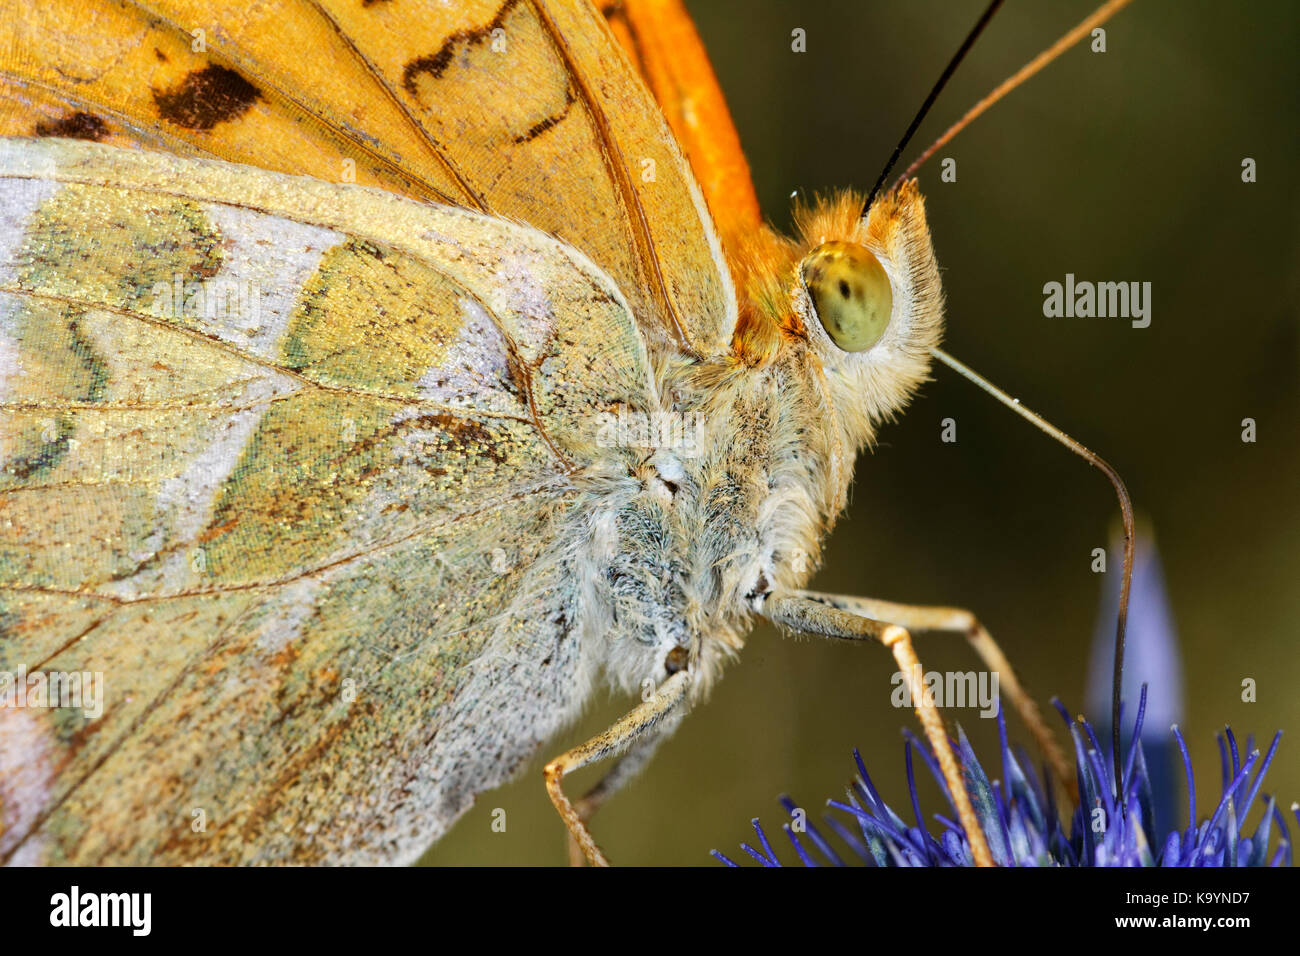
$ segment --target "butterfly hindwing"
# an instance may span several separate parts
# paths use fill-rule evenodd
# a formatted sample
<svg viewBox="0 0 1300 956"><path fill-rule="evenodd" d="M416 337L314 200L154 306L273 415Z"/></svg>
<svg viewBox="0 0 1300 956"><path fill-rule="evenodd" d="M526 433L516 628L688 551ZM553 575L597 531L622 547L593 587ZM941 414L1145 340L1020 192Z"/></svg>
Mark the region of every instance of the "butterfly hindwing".
<svg viewBox="0 0 1300 956"><path fill-rule="evenodd" d="M99 672L109 705L96 720L65 710L0 709L0 858L16 861L412 860L481 790L503 780L578 707L573 568L588 532L573 474L601 457L594 422L617 404L651 414L657 406L644 341L620 292L584 256L536 230L461 209L421 205L387 193L268 174L260 170L63 140L0 139L0 672Z"/></svg>

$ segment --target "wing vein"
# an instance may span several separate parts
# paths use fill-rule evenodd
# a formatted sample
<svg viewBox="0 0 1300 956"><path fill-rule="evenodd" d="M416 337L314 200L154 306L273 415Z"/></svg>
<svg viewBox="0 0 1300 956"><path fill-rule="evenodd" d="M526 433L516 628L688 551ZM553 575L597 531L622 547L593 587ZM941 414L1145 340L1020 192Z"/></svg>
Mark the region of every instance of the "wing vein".
<svg viewBox="0 0 1300 956"><path fill-rule="evenodd" d="M488 212L489 208L485 200L471 185L447 154L444 147L437 142L425 126L413 115L405 101L401 99L373 63L358 47L319 0L306 0L331 28L387 98L401 113L404 119L420 138L428 150L463 192L468 200L481 212Z"/></svg>
<svg viewBox="0 0 1300 956"><path fill-rule="evenodd" d="M89 302L65 296L6 285L0 287L0 294L9 294L104 312L181 334L232 355L240 360L293 380L304 387L331 393L378 400L424 410L441 411L456 417L481 416L486 418L514 421L538 427L536 421L529 417L497 411L461 408L418 397L400 395L319 381L296 371L244 351L229 343L201 332L141 313L104 303ZM46 410L123 411L124 406L112 406L101 403L0 403L0 411L35 411ZM279 400L288 396L273 396L264 403L254 403L253 407ZM228 406L231 411L239 410L239 406Z"/></svg>
<svg viewBox="0 0 1300 956"><path fill-rule="evenodd" d="M427 534L446 530L463 520L479 517L549 488L561 493L573 490L567 480L548 478L511 494L498 497L483 507L469 511L460 511L442 520L425 525L399 537L375 543L366 548L354 550L335 558L270 581L251 582L206 588L191 588L163 594L150 594L128 597L92 590L9 583L0 583L0 594L6 591L22 594L41 594L101 600L119 607L152 604L191 597L220 596L242 593L269 592L307 578L317 576L415 540ZM178 543L157 553L168 553L184 546Z"/></svg>
<svg viewBox="0 0 1300 956"><path fill-rule="evenodd" d="M215 50L223 60L255 78L278 98L315 124L403 178L408 179L429 199L449 205L458 205L455 200L420 175L406 168L402 163L380 153L353 131L314 109L260 72L254 63L247 62L237 47L233 50L224 45L209 40L209 50ZM141 0L122 0L145 16L165 24L187 39L191 36L181 25ZM206 150L211 155L218 155Z"/></svg>
<svg viewBox="0 0 1300 956"><path fill-rule="evenodd" d="M546 8L546 0L530 0L531 5L563 61L566 71L577 86L598 134L605 164L621 193L629 213L629 220L642 267L649 271L650 284L661 304L665 318L671 325L670 332L680 347L689 352L695 351L669 294L644 209L629 173L625 159L609 125L608 118L597 102L590 86L577 68L571 47Z"/></svg>
<svg viewBox="0 0 1300 956"><path fill-rule="evenodd" d="M175 679L154 698L81 777L76 780L62 796L33 819L26 831L0 860L0 864L7 863L22 845L118 751L128 739L135 735L146 719L162 705L190 674L209 660L229 638L232 629L257 607L257 603L252 603L233 617L217 637L181 669ZM491 505L472 513L462 513L457 519L482 514L523 498L529 491L496 501ZM421 529L402 540L409 540L432 531L440 530L442 526ZM279 587L313 573L323 573L326 567L279 582ZM97 628L111 613L78 636L78 641ZM211 592L192 592L166 596L170 599ZM0 586L1 592L8 586Z"/></svg>

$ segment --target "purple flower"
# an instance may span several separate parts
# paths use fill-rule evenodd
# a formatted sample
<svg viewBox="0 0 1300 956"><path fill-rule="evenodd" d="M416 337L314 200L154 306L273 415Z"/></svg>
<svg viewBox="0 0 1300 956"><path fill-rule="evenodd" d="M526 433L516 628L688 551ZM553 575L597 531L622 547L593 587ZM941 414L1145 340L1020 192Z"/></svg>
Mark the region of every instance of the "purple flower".
<svg viewBox="0 0 1300 956"><path fill-rule="evenodd" d="M1068 830L1062 826L1046 771L1039 775L1023 751L1009 747L1004 718L998 713L1003 778L991 781L959 726L955 746L963 765L966 785L997 865L1026 866L1289 866L1293 862L1287 822L1272 797L1261 793L1261 784L1280 743L1280 731L1262 756L1250 737L1241 749L1229 728L1219 737L1223 790L1209 818L1198 822L1191 758L1178 726L1171 728L1186 772L1189 827L1160 836L1152 830L1153 791L1142 747L1142 726L1148 701L1144 684L1124 765L1122 801L1116 802L1112 762L1087 720L1071 721L1067 711L1055 700L1072 738L1081 805L1073 810ZM882 800L856 750L858 777L847 792L847 801L827 801L835 812L823 815L824 834L788 796L780 800L793 822L783 826L794 855L805 865L845 865L853 860L876 866L971 866L972 860L965 835L955 818L935 814L939 829L933 833L923 817L914 774L914 755L918 753L952 805L937 763L927 746L908 732L904 750L913 823L909 823ZM753 820L759 847L742 844L741 849L763 866L784 865L757 819ZM1246 821L1259 798L1264 810L1253 831L1246 833ZM1269 856L1273 822L1277 823L1276 850ZM729 866L738 864L716 850L711 855ZM1290 810L1300 824L1300 808L1293 804Z"/></svg>

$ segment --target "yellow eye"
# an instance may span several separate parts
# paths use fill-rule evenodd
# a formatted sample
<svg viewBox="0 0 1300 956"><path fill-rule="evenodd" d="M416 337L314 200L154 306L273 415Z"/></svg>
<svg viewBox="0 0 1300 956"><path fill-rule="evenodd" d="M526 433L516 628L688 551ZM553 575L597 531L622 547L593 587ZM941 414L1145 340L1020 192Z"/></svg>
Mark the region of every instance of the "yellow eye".
<svg viewBox="0 0 1300 956"><path fill-rule="evenodd" d="M868 349L878 341L889 323L892 304L892 293L888 277L876 257L866 248L853 243L833 241L822 244L811 252L802 265L802 277L822 326L838 347L847 352L858 352Z"/></svg>

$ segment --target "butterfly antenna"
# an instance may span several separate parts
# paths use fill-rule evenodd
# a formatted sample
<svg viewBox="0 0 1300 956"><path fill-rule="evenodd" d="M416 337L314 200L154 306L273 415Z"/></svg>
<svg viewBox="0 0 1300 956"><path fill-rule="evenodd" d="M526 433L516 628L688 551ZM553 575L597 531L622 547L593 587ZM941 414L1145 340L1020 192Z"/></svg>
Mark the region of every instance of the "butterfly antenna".
<svg viewBox="0 0 1300 956"><path fill-rule="evenodd" d="M1117 802L1124 814L1121 749L1120 702L1127 617L1134 560L1134 518L1130 496L1119 473L1105 460L984 378L960 361L938 348L930 348L930 354L1103 472L1112 484L1120 504L1124 534L1124 558L1115 642L1112 694L1112 747Z"/></svg>
<svg viewBox="0 0 1300 956"><path fill-rule="evenodd" d="M943 134L913 162L894 184L892 188L897 189L900 184L908 179L936 152L949 142L963 129L1002 98L1034 75L1064 52L1131 2L1131 0L1109 0L1084 20L983 98Z"/></svg>
<svg viewBox="0 0 1300 956"><path fill-rule="evenodd" d="M889 174L919 126L926 116L944 87L995 13L1002 4L1003 0L992 0L978 21L969 33L942 73L896 147L873 187L863 207L862 215L865 216Z"/></svg>

